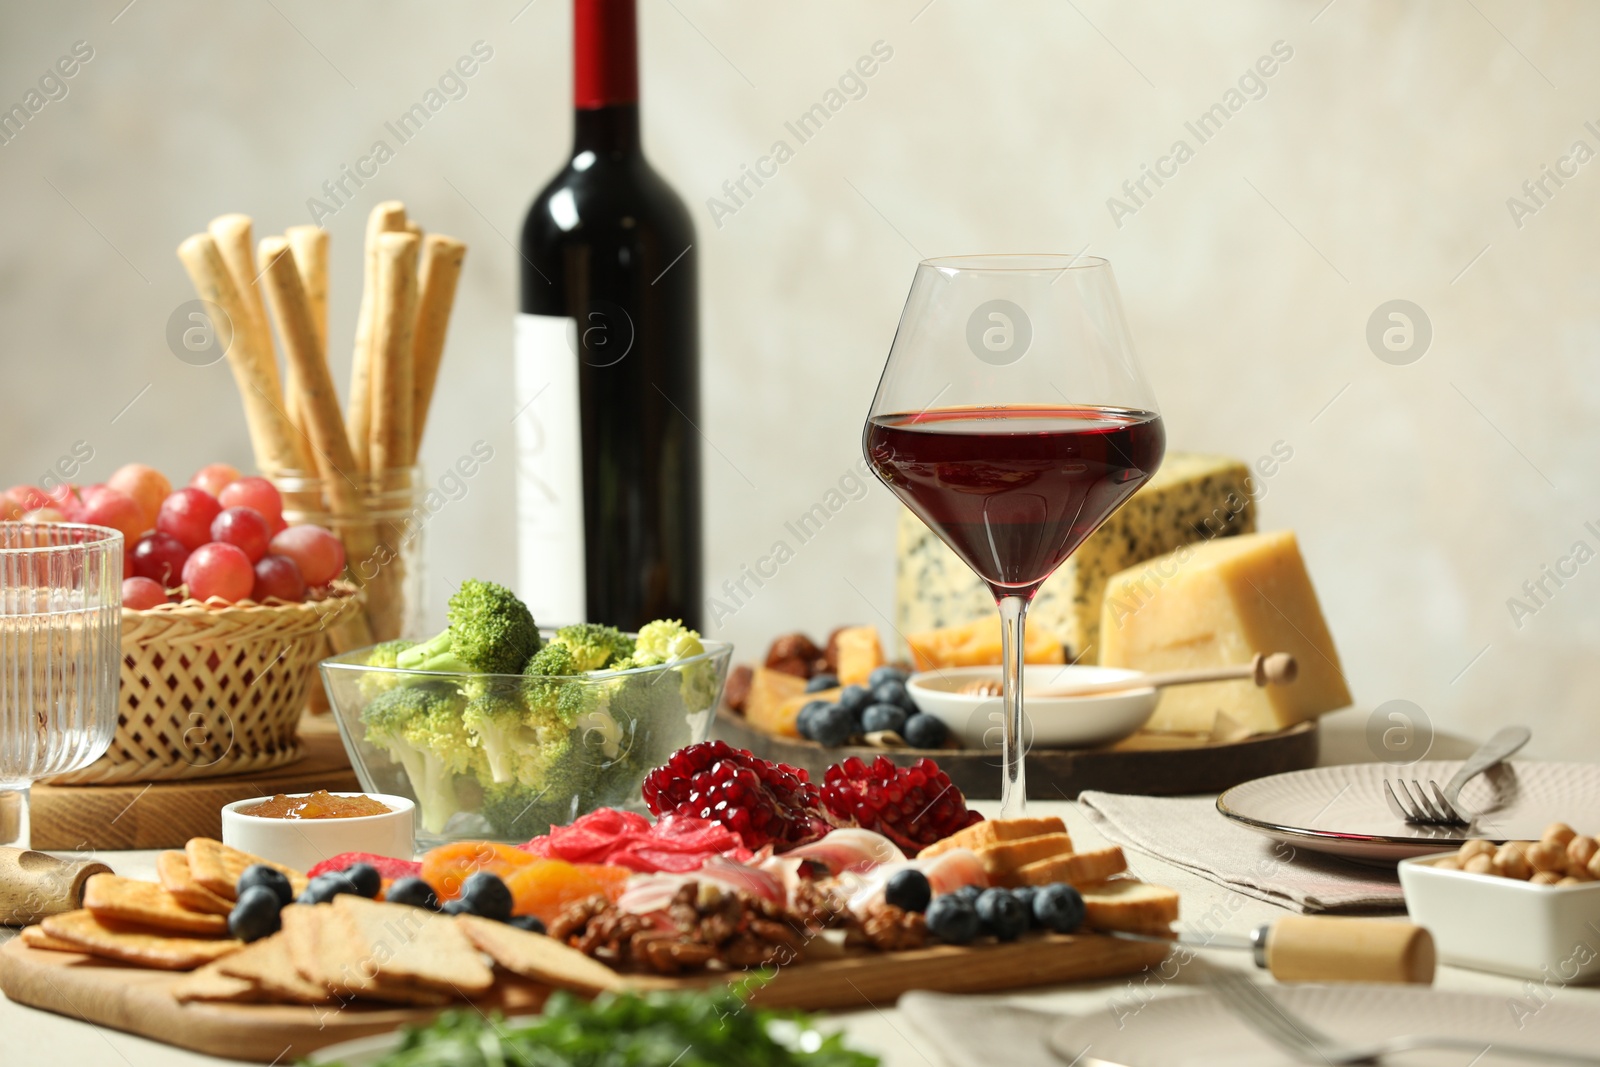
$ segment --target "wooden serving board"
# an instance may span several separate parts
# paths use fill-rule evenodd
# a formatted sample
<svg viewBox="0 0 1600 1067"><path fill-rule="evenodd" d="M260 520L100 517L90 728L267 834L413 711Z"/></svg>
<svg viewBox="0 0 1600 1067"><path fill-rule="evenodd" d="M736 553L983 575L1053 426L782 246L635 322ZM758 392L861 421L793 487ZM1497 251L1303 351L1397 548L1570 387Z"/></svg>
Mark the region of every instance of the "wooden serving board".
<svg viewBox="0 0 1600 1067"><path fill-rule="evenodd" d="M1315 766L1320 738L1316 721L1308 721L1276 733L1227 742L1182 735L1141 732L1111 746L1088 749L1033 748L1026 754L1026 773L1030 796L1039 799L1072 799L1085 790L1165 796L1217 793L1258 777ZM967 798L998 799L1001 773L999 752L985 749L918 750L852 746L831 749L803 739L778 737L755 728L742 716L722 706L713 727L715 735L758 756L805 769L818 782L828 766L855 755L868 763L882 754L904 767L923 757L933 758Z"/></svg>
<svg viewBox="0 0 1600 1067"><path fill-rule="evenodd" d="M43 850L110 850L180 848L192 837L221 838L220 807L234 801L278 793L302 793L318 789L355 791L361 788L331 716L303 717L299 732L305 756L291 765L258 773L189 780L90 786L35 785L30 792L31 846Z"/></svg>
<svg viewBox="0 0 1600 1067"><path fill-rule="evenodd" d="M380 1007L320 1007L176 1002L170 989L181 975L120 965L77 954L31 949L15 939L0 947L0 990L12 1001L209 1054L266 1063L287 1063L327 1045L427 1021L439 1010ZM1007 944L967 948L944 946L890 954L869 953L784 967L771 982L755 991L752 1000L765 1006L820 1010L860 1010L891 1005L901 994L914 989L956 993L997 991L1136 973L1165 959L1168 946L1093 935L1044 935ZM549 990L502 975L492 996L475 1002L480 1009L512 1015L538 1010ZM676 979L639 978L639 989L690 989L746 977L725 974Z"/></svg>

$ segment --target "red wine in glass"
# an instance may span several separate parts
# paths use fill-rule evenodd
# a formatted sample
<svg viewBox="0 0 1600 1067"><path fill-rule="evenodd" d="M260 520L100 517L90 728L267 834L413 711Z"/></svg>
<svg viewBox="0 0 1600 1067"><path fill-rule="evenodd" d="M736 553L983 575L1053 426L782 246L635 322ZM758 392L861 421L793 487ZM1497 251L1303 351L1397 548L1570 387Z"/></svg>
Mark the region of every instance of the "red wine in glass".
<svg viewBox="0 0 1600 1067"><path fill-rule="evenodd" d="M1107 407L1055 405L1002 405L985 407L958 407L870 417L864 449L881 480L990 586L995 596L1033 596L1041 585L1102 522L1157 470L1164 452L1165 436L1160 416L1148 411Z"/></svg>

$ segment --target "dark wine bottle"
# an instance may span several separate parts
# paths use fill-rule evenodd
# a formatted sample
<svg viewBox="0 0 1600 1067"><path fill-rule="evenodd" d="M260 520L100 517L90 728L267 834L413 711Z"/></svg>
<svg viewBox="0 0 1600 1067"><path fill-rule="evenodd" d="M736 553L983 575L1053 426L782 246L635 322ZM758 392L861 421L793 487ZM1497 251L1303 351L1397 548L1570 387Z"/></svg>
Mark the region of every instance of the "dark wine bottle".
<svg viewBox="0 0 1600 1067"><path fill-rule="evenodd" d="M575 127L571 159L532 202L521 236L520 301L516 340L519 585L536 619L547 626L587 620L634 629L654 618L677 618L698 627L702 587L697 292L697 262L693 224L682 201L646 161L640 144L635 0L574 0Z"/></svg>

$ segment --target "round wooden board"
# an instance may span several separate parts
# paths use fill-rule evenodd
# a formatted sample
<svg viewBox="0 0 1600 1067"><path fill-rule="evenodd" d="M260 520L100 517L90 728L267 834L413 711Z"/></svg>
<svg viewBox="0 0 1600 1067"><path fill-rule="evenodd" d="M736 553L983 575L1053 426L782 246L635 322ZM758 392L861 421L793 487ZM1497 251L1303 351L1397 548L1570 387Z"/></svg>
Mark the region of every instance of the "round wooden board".
<svg viewBox="0 0 1600 1067"><path fill-rule="evenodd" d="M1320 735L1315 720L1274 733L1232 741L1206 741L1180 735L1141 733L1109 747L1077 750L1035 748L1027 753L1026 770L1029 795L1037 799L1072 799L1085 790L1165 796L1216 793L1255 778L1316 765ZM751 726L743 717L724 707L719 710L713 734L760 757L805 769L818 782L828 766L854 755L867 762L884 754L903 767L922 757L932 757L967 798L998 799L1001 776L999 754L991 750L940 750L888 749L860 746L829 749L805 740L775 737Z"/></svg>

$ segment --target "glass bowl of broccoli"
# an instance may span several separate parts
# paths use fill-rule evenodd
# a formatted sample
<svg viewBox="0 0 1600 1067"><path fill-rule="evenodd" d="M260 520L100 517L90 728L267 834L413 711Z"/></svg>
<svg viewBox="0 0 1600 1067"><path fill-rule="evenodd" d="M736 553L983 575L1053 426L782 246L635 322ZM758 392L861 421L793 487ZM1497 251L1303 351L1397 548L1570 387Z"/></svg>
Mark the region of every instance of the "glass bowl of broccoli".
<svg viewBox="0 0 1600 1067"><path fill-rule="evenodd" d="M320 671L347 752L365 790L406 796L416 801L418 845L424 848L452 840L481 839L522 842L603 806L643 810L640 789L644 776L679 748L707 739L729 666L732 645L704 640L675 620L654 621L632 634L594 623L540 630L519 600L494 583L467 581L450 601L449 628L425 642L391 641L322 660Z"/></svg>

